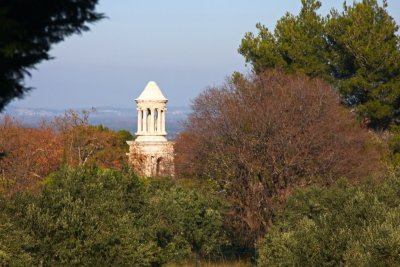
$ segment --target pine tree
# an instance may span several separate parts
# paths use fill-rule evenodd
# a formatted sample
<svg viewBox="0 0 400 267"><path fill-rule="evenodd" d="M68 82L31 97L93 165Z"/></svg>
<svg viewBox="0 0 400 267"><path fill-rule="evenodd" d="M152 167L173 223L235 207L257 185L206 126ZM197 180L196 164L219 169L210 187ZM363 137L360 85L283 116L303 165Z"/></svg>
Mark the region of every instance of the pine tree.
<svg viewBox="0 0 400 267"><path fill-rule="evenodd" d="M330 14L324 18L316 13L321 5L320 1L314 0L302 0L302 9L297 16L288 13L279 20L273 34L259 23L256 27L259 31L257 37L248 32L242 40L239 51L252 66L256 73L260 73L269 68L280 68L287 72L301 72L313 77L321 77L330 82L339 92L343 103L355 109L360 117L370 127L376 129L387 129L393 124L399 124L400 92L400 37L396 34L398 26L392 17L388 14L386 0L381 7L376 0L366 0L350 5L344 3L342 12L333 9Z"/></svg>
<svg viewBox="0 0 400 267"><path fill-rule="evenodd" d="M387 6L386 2L380 7L376 0L365 0L352 6L345 5L342 13L331 11L331 17L326 27L328 40L332 51L331 56L332 76L338 81L337 86L344 102L349 106L356 107L358 113L372 128L383 129L388 128L390 124L399 122L400 92L400 63L399 38L396 34L398 27L396 23L386 10Z"/></svg>

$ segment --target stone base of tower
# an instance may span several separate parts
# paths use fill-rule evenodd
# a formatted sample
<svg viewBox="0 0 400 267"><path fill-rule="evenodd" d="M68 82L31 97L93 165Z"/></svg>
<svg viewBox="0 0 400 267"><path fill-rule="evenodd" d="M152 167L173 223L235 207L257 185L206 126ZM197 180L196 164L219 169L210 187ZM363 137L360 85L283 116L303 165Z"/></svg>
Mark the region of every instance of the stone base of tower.
<svg viewBox="0 0 400 267"><path fill-rule="evenodd" d="M146 138L141 138L145 136L141 136L135 141L126 141L129 146L129 153L127 154L130 162L139 175L150 177L163 176L174 176L174 163L173 142L166 141L166 139L160 140L150 140Z"/></svg>

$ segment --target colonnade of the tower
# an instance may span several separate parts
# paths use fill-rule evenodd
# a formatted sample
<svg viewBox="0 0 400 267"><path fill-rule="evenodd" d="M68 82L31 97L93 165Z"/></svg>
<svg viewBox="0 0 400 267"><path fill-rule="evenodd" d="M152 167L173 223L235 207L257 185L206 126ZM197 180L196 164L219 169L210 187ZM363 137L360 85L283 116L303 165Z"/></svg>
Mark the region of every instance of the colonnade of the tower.
<svg viewBox="0 0 400 267"><path fill-rule="evenodd" d="M166 134L165 125L165 116L166 108L156 108L138 107L137 109L138 113L138 117L137 134L148 134L148 133L165 135Z"/></svg>

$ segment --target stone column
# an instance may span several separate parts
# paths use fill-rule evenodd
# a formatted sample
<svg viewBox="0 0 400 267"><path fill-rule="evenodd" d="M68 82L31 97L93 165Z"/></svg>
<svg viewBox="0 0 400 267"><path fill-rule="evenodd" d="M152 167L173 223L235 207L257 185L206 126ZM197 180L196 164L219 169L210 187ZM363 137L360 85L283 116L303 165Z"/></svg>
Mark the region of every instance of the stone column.
<svg viewBox="0 0 400 267"><path fill-rule="evenodd" d="M146 133L148 132L147 125L147 109L146 107L143 111L143 129L142 127L143 131L141 131Z"/></svg>
<svg viewBox="0 0 400 267"><path fill-rule="evenodd" d="M165 119L165 115L166 109L163 109L162 112L162 124L161 128L162 127L161 131L163 132L161 133L165 133L166 132L165 125L166 124L165 121L166 123Z"/></svg>
<svg viewBox="0 0 400 267"><path fill-rule="evenodd" d="M138 110L138 118L137 127L137 131L138 133L142 132L142 124L143 126L142 119L142 112L141 108L136 109Z"/></svg>
<svg viewBox="0 0 400 267"><path fill-rule="evenodd" d="M161 119L162 113L160 108L158 108L157 111L158 116L157 121L157 132L160 133L162 132L162 117Z"/></svg>
<svg viewBox="0 0 400 267"><path fill-rule="evenodd" d="M149 132L153 133L154 131L154 108L151 108L150 113L150 127Z"/></svg>

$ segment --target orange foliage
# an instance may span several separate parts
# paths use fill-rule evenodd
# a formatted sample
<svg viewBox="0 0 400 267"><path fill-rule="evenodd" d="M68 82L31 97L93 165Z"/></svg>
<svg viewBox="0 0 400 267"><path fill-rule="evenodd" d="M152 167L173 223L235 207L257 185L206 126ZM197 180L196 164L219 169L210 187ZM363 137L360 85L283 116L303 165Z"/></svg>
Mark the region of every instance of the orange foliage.
<svg viewBox="0 0 400 267"><path fill-rule="evenodd" d="M43 125L38 128L25 128L20 126L20 124L7 115L0 122L0 150L3 155L0 161L1 181L2 185L7 187L9 193L22 190L33 190L38 181L42 180L44 177L59 167L61 163L63 150L60 145L61 137L50 127Z"/></svg>
<svg viewBox="0 0 400 267"><path fill-rule="evenodd" d="M75 111L67 111L64 116L57 117L52 121L43 121L38 128L25 127L9 116L4 116L0 122L0 192L5 190L8 195L18 191L33 191L37 188L37 184L52 172L58 169L64 164L75 166L95 166L108 168L121 169L127 162L126 154L128 147L120 134L107 128L89 125L88 120L89 112L84 110L81 114Z"/></svg>

